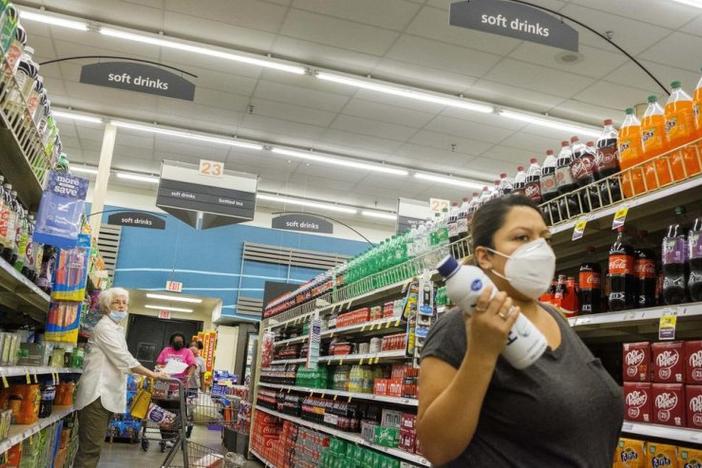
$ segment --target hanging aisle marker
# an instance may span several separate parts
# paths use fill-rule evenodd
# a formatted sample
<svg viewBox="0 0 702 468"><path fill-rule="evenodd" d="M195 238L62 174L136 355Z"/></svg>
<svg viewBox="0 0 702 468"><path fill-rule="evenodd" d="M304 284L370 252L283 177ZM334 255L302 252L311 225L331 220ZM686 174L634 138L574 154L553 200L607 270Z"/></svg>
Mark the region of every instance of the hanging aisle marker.
<svg viewBox="0 0 702 468"><path fill-rule="evenodd" d="M677 309L667 309L660 318L659 323L659 340L663 341L666 340L674 340L676 335L677 313Z"/></svg>
<svg viewBox="0 0 702 468"><path fill-rule="evenodd" d="M587 217L582 219L578 220L575 224L571 240L573 241L581 239L584 235L584 232L588 221Z"/></svg>
<svg viewBox="0 0 702 468"><path fill-rule="evenodd" d="M629 207L625 205L618 209L615 214L613 220L612 226L612 230L615 230L620 227L624 226L626 218L628 213Z"/></svg>

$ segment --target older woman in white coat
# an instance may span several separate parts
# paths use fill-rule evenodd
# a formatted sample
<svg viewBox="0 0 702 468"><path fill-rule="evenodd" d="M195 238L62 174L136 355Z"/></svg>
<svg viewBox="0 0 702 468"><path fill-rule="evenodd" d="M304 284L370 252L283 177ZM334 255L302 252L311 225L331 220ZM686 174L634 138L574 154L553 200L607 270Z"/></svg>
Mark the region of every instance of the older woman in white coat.
<svg viewBox="0 0 702 468"><path fill-rule="evenodd" d="M122 288L112 288L102 292L99 298L100 310L103 316L96 325L89 341L90 349L86 357L86 365L77 390L76 407L79 411L79 446L73 468L93 468L97 466L109 421L112 413L126 413L126 389L127 373L134 373L157 379L168 379L168 375L161 372L154 372L142 366L128 351L124 329L120 324L126 318L129 298L128 291Z"/></svg>

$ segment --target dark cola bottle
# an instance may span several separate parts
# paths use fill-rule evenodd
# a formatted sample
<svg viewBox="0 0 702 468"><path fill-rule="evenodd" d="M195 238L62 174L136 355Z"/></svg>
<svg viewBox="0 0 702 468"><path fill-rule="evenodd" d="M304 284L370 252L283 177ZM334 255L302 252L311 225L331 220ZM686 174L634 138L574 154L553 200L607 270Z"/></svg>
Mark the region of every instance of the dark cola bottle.
<svg viewBox="0 0 702 468"><path fill-rule="evenodd" d="M604 182L598 184L598 188L602 202L605 206L621 200L622 196L618 178L606 179L620 171L618 152L618 132L614 127L611 119L606 119L604 123L603 131L596 143L597 151L595 174L597 180L608 179Z"/></svg>
<svg viewBox="0 0 702 468"><path fill-rule="evenodd" d="M625 240L622 226L618 230L618 235L609 252L608 267L609 292L608 301L609 311L615 311L634 308L634 250Z"/></svg>

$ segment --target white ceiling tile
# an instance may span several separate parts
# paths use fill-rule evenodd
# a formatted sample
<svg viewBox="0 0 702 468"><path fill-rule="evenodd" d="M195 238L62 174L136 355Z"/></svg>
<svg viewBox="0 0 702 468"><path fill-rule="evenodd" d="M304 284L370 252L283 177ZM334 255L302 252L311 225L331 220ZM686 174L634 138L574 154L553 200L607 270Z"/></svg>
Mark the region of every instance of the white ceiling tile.
<svg viewBox="0 0 702 468"><path fill-rule="evenodd" d="M486 79L499 82L508 85L521 87L554 96L570 97L593 82L591 78L584 77L580 75L550 69L540 66L506 58L493 68L485 77Z"/></svg>
<svg viewBox="0 0 702 468"><path fill-rule="evenodd" d="M504 161L487 157L478 157L471 161L466 163L463 168L481 173L483 173L486 179L498 179L499 173L510 170L511 166ZM485 185L491 185L490 183Z"/></svg>
<svg viewBox="0 0 702 468"><path fill-rule="evenodd" d="M687 7L680 4L671 4L669 0L650 0L646 1L634 0L621 0L617 1L605 0L571 0L571 2L580 5L633 20L637 20L672 29L676 29L689 21L692 15L699 15L698 11L691 7Z"/></svg>
<svg viewBox="0 0 702 468"><path fill-rule="evenodd" d="M680 29L680 31L700 36L702 35L702 14L697 14L696 18L692 19L689 23ZM697 11L690 7L689 7L693 14ZM689 8L682 5L680 5L680 8Z"/></svg>
<svg viewBox="0 0 702 468"><path fill-rule="evenodd" d="M560 140L556 138L527 133L523 132L519 132L503 141L499 146L510 148L514 148L521 151L531 152L541 161L544 157L545 151L548 149L557 149L559 144Z"/></svg>
<svg viewBox="0 0 702 468"><path fill-rule="evenodd" d="M357 154L362 155L365 151L370 156L374 154L392 154L402 144L400 141L360 134L356 132L351 132L333 128L329 128L319 139L319 141L327 151L336 152L342 154Z"/></svg>
<svg viewBox="0 0 702 468"><path fill-rule="evenodd" d="M631 88L611 83L607 83L601 81L591 86L574 96L574 99L596 105L600 105L615 109L620 108L622 115L625 108L629 107L638 103L646 101L646 92L635 88Z"/></svg>
<svg viewBox="0 0 702 468"><path fill-rule="evenodd" d="M99 144L103 141L104 129L99 127L90 127L82 126L77 128L77 135L79 139L83 142L92 141Z"/></svg>
<svg viewBox="0 0 702 468"><path fill-rule="evenodd" d="M522 127L523 123L502 117L495 113L481 113L473 112L463 109L450 107L446 107L441 114L443 116L491 126L511 130L516 130Z"/></svg>
<svg viewBox="0 0 702 468"><path fill-rule="evenodd" d="M517 86L501 83L491 80L481 79L466 93L466 97L492 102L499 105L526 109L536 112L545 112L564 100L563 98L554 95L536 91Z"/></svg>
<svg viewBox="0 0 702 468"><path fill-rule="evenodd" d="M317 178L325 178L328 180L335 180L347 183L356 183L366 177L368 171L346 168L342 168L320 163L306 162L298 165L295 173L295 177L299 177L306 182L303 186L308 186L313 187Z"/></svg>
<svg viewBox="0 0 702 468"><path fill-rule="evenodd" d="M372 71L371 75L376 78L392 82L403 83L411 83L415 86L446 93L453 94L458 94L466 89L476 81L476 77L440 69L431 68L431 66L417 63L410 63L385 57L382 59Z"/></svg>
<svg viewBox="0 0 702 468"><path fill-rule="evenodd" d="M461 166L466 160L472 159L472 157L463 153L454 152L449 149L443 149L433 148L425 145L405 144L394 153L405 158L404 164L413 167L427 167L427 164L440 165L446 168Z"/></svg>
<svg viewBox="0 0 702 468"><path fill-rule="evenodd" d="M343 130L359 134L384 138L392 140L403 141L412 136L417 130L412 128L383 122L344 115L340 115L330 126L334 129Z"/></svg>
<svg viewBox="0 0 702 468"><path fill-rule="evenodd" d="M405 27L420 8L418 5L402 0L355 0L351 3L347 0L295 0L292 5L295 8L376 26L388 29L401 30Z"/></svg>
<svg viewBox="0 0 702 468"><path fill-rule="evenodd" d="M427 130L459 136L465 138L493 143L497 143L508 136L513 133L513 130L485 125L444 116L439 116L426 126Z"/></svg>
<svg viewBox="0 0 702 468"><path fill-rule="evenodd" d="M132 58L159 61L159 51L160 47L156 46L141 44L101 35L96 33L90 33L80 32L68 29L61 29L59 34L54 35L53 40L54 46L59 57L63 57L99 55L126 56ZM93 63L98 59L90 59Z"/></svg>
<svg viewBox="0 0 702 468"><path fill-rule="evenodd" d="M452 45L414 36L402 35L388 52L387 57L401 61L412 63L475 77L481 76L499 61L500 57L494 54L490 54L480 51Z"/></svg>
<svg viewBox="0 0 702 468"><path fill-rule="evenodd" d="M162 16L162 10L138 3L110 0L44 0L31 3L40 3L49 10L68 12L74 12L78 15L100 21L129 24L135 27L144 27L149 28L160 23Z"/></svg>
<svg viewBox="0 0 702 468"><path fill-rule="evenodd" d="M240 125L239 129L242 135L246 134L256 138L261 138L267 140L281 139L287 137L306 138L313 141L321 135L326 130L320 127L272 118L260 115L252 114L254 115L245 115L243 121Z"/></svg>
<svg viewBox="0 0 702 468"><path fill-rule="evenodd" d="M194 78L186 76L184 77L196 85L196 92L201 88L205 88L232 93L250 96L256 86L257 80L250 77L241 76L231 73L226 73L212 70L201 67L195 69L190 69L198 78ZM186 64L181 64L169 61L169 65L184 69L191 68Z"/></svg>
<svg viewBox="0 0 702 468"><path fill-rule="evenodd" d="M291 10L286 18L281 34L318 43L375 55L383 55L396 38L397 33L379 28L302 11L298 10Z"/></svg>
<svg viewBox="0 0 702 468"><path fill-rule="evenodd" d="M700 64L700 56L695 60L693 51L698 51L702 50L702 37L678 32L676 32L661 40L640 55L643 58L663 64L691 71L698 71ZM682 43L686 46L681 47Z"/></svg>
<svg viewBox="0 0 702 468"><path fill-rule="evenodd" d="M448 14L447 10L428 7L424 7L407 28L407 33L456 45L484 51L501 55L506 54L518 45L520 41L511 38L494 35L449 25Z"/></svg>
<svg viewBox="0 0 702 468"><path fill-rule="evenodd" d="M116 144L124 147L139 148L145 149L150 151L154 151L154 144L155 136L154 134L123 128L117 130Z"/></svg>
<svg viewBox="0 0 702 468"><path fill-rule="evenodd" d="M202 87L197 87L195 93L194 102L196 106L205 106L225 109L231 112L241 113L246 111L249 101L249 97L239 94L233 94L219 91ZM188 101L183 101L184 105L188 105ZM162 98L163 101L172 99L166 98Z"/></svg>
<svg viewBox="0 0 702 468"><path fill-rule="evenodd" d="M414 111L390 105L354 98L343 108L343 113L352 116L371 119L416 128L424 127L436 114Z"/></svg>
<svg viewBox="0 0 702 468"><path fill-rule="evenodd" d="M582 56L582 60L572 64L563 62L556 60L565 52L543 45L529 42L525 42L508 55L512 58L536 64L566 72L573 73L595 78L600 78L605 76L610 72L628 60L623 54L605 51L599 48L595 48L584 45L581 46L579 51Z"/></svg>
<svg viewBox="0 0 702 468"><path fill-rule="evenodd" d="M142 160L154 160L154 153L153 148L147 147L119 144L115 144L114 154L119 154L127 156L131 158Z"/></svg>
<svg viewBox="0 0 702 468"><path fill-rule="evenodd" d="M609 107L593 105L586 101L572 99L559 104L551 114L562 118L582 122L586 122L595 125L600 125L604 119L609 118L616 120L620 120L620 109Z"/></svg>
<svg viewBox="0 0 702 468"><path fill-rule="evenodd" d="M265 116L270 117L323 127L328 126L335 117L335 113L304 107L264 99L256 98L251 100L251 103L254 107L253 113Z"/></svg>
<svg viewBox="0 0 702 468"><path fill-rule="evenodd" d="M261 71L261 67L257 66L193 53L185 51L164 48L160 51L159 60L166 64L178 64L180 68L197 75L199 70L203 68L224 74L233 74L242 77L257 79L260 75Z"/></svg>
<svg viewBox="0 0 702 468"><path fill-rule="evenodd" d="M624 16L615 15L611 13L580 6L571 3L567 5L560 11L567 15L571 16L586 24L590 25L601 31L612 31L614 41L630 53L635 55L654 44L670 33L670 30L630 19ZM579 37L582 44L603 48L610 50L608 44L601 38L593 34L582 31ZM665 0L654 0L654 1L672 6ZM627 0L627 3L639 3L634 0Z"/></svg>
<svg viewBox="0 0 702 468"><path fill-rule="evenodd" d="M436 114L442 111L445 107L444 105L404 98L375 91L360 89L355 93L355 98L365 101L370 102L380 103L405 109L410 109L421 112L433 114Z"/></svg>
<svg viewBox="0 0 702 468"><path fill-rule="evenodd" d="M260 98L297 105L319 109L331 112L339 112L348 101L348 97L344 95L319 91L317 90L284 84L261 79L256 87L255 96Z"/></svg>
<svg viewBox="0 0 702 468"><path fill-rule="evenodd" d="M410 142L419 146L435 148L446 151L451 151L452 145L456 144L455 151L460 154L469 155L474 156L480 154L492 146L492 143L483 141L474 140L444 133L423 130L411 138Z"/></svg>
<svg viewBox="0 0 702 468"><path fill-rule="evenodd" d="M228 24L266 31L274 32L278 31L286 14L287 8L267 2L255 0L229 0L224 2L219 0L199 0L195 2L188 0L167 0L166 9L192 17L204 18Z"/></svg>
<svg viewBox="0 0 702 468"><path fill-rule="evenodd" d="M156 135L154 145L155 153L168 153L186 158L188 161L203 159L224 160L229 150L229 146L212 144L201 142L192 142L186 139L160 135Z"/></svg>
<svg viewBox="0 0 702 468"><path fill-rule="evenodd" d="M497 145L480 156L483 158L488 158L504 162L501 172L506 172L511 178L517 173L516 168L520 165L526 167L528 166L529 159L534 156L534 152L522 149L499 145Z"/></svg>
<svg viewBox="0 0 702 468"><path fill-rule="evenodd" d="M306 63L322 67L337 68L357 71L367 73L372 69L378 61L378 56L353 50L349 50L335 44L321 44L313 41L313 39L306 40L279 35L272 49L274 55L286 57ZM327 85L331 87L331 82Z"/></svg>

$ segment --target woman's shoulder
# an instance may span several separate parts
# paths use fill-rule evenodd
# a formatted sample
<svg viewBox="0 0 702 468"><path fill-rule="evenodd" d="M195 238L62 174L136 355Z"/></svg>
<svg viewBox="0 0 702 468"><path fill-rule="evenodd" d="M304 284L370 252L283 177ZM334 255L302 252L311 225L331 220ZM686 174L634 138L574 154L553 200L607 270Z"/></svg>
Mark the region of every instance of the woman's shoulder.
<svg viewBox="0 0 702 468"><path fill-rule="evenodd" d="M441 315L431 329L424 344L421 357L423 359L427 357L436 357L448 363L457 369L459 367L467 348L467 341L465 328L464 315L463 311L455 307Z"/></svg>

